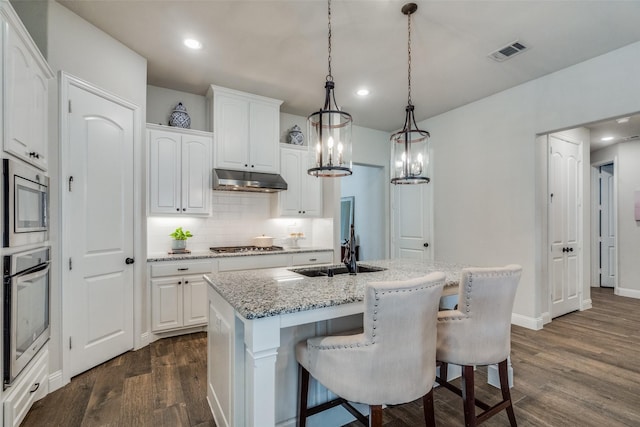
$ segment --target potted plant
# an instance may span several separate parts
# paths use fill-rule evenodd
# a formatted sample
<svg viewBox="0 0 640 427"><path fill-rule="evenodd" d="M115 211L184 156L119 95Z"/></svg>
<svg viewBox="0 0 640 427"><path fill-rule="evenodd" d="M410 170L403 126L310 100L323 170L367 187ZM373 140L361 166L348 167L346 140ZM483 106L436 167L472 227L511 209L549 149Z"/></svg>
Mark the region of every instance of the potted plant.
<svg viewBox="0 0 640 427"><path fill-rule="evenodd" d="M182 250L186 249L186 242L189 237L193 237L190 231L183 231L182 227L178 227L175 231L168 235L173 238L172 245L172 249L177 250Z"/></svg>

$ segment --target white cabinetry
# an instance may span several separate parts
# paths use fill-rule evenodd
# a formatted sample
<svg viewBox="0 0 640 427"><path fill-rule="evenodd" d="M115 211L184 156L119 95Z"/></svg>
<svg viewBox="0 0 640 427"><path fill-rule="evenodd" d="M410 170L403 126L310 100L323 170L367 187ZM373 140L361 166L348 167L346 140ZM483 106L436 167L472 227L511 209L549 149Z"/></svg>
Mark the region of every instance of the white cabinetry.
<svg viewBox="0 0 640 427"><path fill-rule="evenodd" d="M21 374L11 388L7 390L8 393L4 399L4 427L10 427L19 426L34 402L47 395L48 391L48 350L46 345Z"/></svg>
<svg viewBox="0 0 640 427"><path fill-rule="evenodd" d="M54 77L52 72L33 41L8 2L3 0L0 4L0 14L2 29L0 38L5 38L1 44L2 54L2 67L4 71L2 87L4 91L2 104L4 133L3 138L5 151L30 163L46 171L48 163L47 143L48 127L47 123L48 113L48 80Z"/></svg>
<svg viewBox="0 0 640 427"><path fill-rule="evenodd" d="M285 191L279 192L278 215L283 216L308 217L320 217L322 214L322 179L317 177L312 176L307 173L308 161L308 155L306 147L283 147L280 149L281 163L281 174L287 183L289 188Z"/></svg>
<svg viewBox="0 0 640 427"><path fill-rule="evenodd" d="M282 101L241 92L212 85L207 94L209 109L209 115L212 120L212 129L214 133L214 168L239 170L252 172L279 173L279 109Z"/></svg>
<svg viewBox="0 0 640 427"><path fill-rule="evenodd" d="M212 138L210 133L197 131L179 130L148 124L147 128L149 145L149 213L154 214L184 214L189 215L209 214L210 172L210 158Z"/></svg>
<svg viewBox="0 0 640 427"><path fill-rule="evenodd" d="M203 325L207 323L207 285L202 276L212 271L212 261L199 261L179 263L158 263L151 266L151 303L152 331L158 332Z"/></svg>

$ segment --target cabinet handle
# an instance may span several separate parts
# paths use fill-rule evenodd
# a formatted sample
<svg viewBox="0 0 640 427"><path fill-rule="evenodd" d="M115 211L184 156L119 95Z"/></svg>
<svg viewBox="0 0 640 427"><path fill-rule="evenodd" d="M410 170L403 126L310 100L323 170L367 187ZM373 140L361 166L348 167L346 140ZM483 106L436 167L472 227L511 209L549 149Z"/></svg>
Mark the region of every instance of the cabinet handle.
<svg viewBox="0 0 640 427"><path fill-rule="evenodd" d="M37 391L39 389L40 383L38 382L39 383L35 383L32 388L29 392L29 393L33 393Z"/></svg>
<svg viewBox="0 0 640 427"><path fill-rule="evenodd" d="M310 262L314 262L317 261L317 258L310 258L309 260Z"/></svg>
<svg viewBox="0 0 640 427"><path fill-rule="evenodd" d="M179 268L176 270L181 271L187 271L189 270L188 266L187 268Z"/></svg>

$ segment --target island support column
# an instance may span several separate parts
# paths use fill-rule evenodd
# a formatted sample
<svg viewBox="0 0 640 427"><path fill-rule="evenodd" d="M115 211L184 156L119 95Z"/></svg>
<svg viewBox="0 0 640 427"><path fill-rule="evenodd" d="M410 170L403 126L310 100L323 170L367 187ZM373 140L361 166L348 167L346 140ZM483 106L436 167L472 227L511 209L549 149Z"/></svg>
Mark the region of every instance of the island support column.
<svg viewBox="0 0 640 427"><path fill-rule="evenodd" d="M276 374L276 359L280 342L280 316L269 317L250 320L244 320L245 326L244 342L246 347L245 370L245 391L246 413L245 417L248 427L273 427L276 423L275 416L276 398L275 394Z"/></svg>

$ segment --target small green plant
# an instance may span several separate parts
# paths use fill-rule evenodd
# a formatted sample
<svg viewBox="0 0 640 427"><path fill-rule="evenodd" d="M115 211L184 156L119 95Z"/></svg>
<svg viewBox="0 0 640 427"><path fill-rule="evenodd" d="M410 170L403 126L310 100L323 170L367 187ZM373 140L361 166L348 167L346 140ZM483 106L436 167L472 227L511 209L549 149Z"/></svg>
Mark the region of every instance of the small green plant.
<svg viewBox="0 0 640 427"><path fill-rule="evenodd" d="M187 240L187 238L192 237L194 237L193 236L190 231L183 231L182 227L178 227L174 232L169 235L171 237L175 240Z"/></svg>

